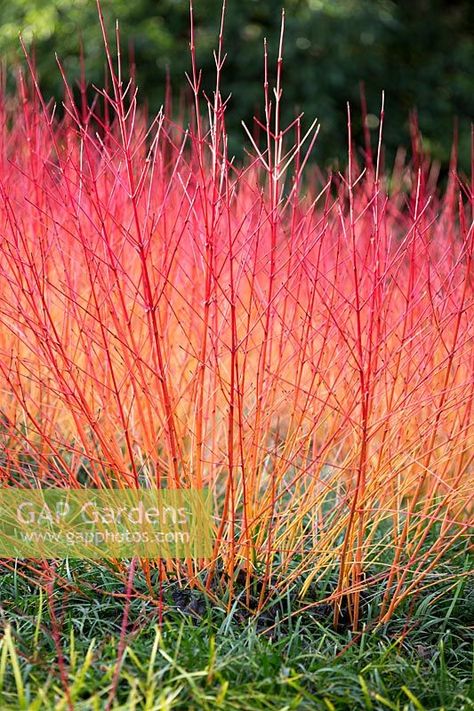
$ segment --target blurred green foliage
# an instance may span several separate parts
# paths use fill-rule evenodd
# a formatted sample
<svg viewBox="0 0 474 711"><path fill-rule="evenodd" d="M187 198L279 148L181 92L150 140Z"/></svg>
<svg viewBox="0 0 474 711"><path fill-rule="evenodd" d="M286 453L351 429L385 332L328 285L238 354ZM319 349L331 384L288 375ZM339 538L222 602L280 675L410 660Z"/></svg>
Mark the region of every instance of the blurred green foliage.
<svg viewBox="0 0 474 711"><path fill-rule="evenodd" d="M390 158L399 145L409 145L408 116L416 106L426 148L446 166L452 142L454 118L459 118L461 164L466 170L469 164L470 122L474 114L473 68L474 3L463 0L285 0L286 22L284 76L284 120L290 122L297 111L304 110L307 123L317 115L322 125L316 156L323 163L345 158L346 132L346 100L352 102L356 139L361 145L360 82L365 82L372 138L375 145L381 90L386 89L385 141ZM62 98L61 82L53 52L58 52L72 81L79 77L79 49L81 38L86 52L87 77L91 83L103 84L104 56L94 0L0 0L0 51L11 68L21 56L17 37L20 29L27 44L34 47L37 66L45 94ZM190 69L188 0L103 0L104 14L112 32L115 18L119 19L124 55L133 47L141 95L154 111L162 104L167 68L176 98L187 83L183 74ZM271 60L276 58L282 0L228 0L225 31L226 60L222 88L225 95L232 93L227 116L231 132L230 151L238 154L243 141L242 118L250 126L254 114L262 113L263 37L268 38ZM211 92L216 71L212 51L216 47L220 13L220 0L195 0L196 35L199 65L203 70L203 88Z"/></svg>

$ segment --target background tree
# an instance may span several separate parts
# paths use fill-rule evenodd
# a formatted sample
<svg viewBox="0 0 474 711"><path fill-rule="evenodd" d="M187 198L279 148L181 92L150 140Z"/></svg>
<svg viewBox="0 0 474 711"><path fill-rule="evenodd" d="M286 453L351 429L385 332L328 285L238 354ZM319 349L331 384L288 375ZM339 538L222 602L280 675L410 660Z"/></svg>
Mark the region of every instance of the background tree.
<svg viewBox="0 0 474 711"><path fill-rule="evenodd" d="M455 117L459 122L461 166L467 170L469 162L470 123L474 114L474 96L472 74L474 64L473 5L467 1L447 2L440 0L287 0L284 78L284 119L290 121L298 110L304 109L308 121L317 115L322 125L317 152L319 162L345 161L345 103L350 100L354 110L356 140L362 144L360 110L360 81L365 83L372 133L376 133L381 91L386 90L385 140L389 160L399 145L409 143L408 118L416 107L426 149L446 166L449 159ZM54 60L54 50L61 56L69 76L79 78L79 49L81 38L85 49L88 81L95 84L103 82L104 58L94 0L0 0L0 50L10 69L21 57L17 36L20 29L28 44L34 44L38 70L45 93L61 99L61 82ZM162 104L167 70L176 98L186 85L184 74L189 68L189 9L187 0L103 0L104 12L111 29L115 18L119 18L125 53L132 47L142 99L154 110ZM228 113L231 151L238 154L242 143L241 119L251 124L252 116L262 108L263 36L267 37L272 55L276 52L282 0L228 0L225 41L227 56L223 79L223 93L232 93ZM195 0L195 11L198 60L204 75L203 89L213 90L214 66L213 54L220 16L220 0Z"/></svg>

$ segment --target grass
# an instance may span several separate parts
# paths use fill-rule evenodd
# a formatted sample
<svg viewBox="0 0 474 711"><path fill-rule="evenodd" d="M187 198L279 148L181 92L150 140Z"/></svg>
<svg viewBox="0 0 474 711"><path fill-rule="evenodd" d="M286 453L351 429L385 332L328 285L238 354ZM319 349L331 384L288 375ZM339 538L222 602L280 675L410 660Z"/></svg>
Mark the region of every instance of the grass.
<svg viewBox="0 0 474 711"><path fill-rule="evenodd" d="M250 617L242 620L234 610L229 613L204 601L193 615L170 590L165 591L166 611L160 626L156 607L145 600L135 600L131 605L124 647L120 646L124 606L109 596L91 597L86 588L65 594L58 588L53 597L58 610L53 621L46 596L38 593L38 588L12 572L1 580L3 633L0 650L0 703L2 709L58 709L71 707L79 711L89 709L182 709L239 709L246 711L261 709L374 709L466 711L473 708L473 664L474 586L462 576L448 596L439 597L439 588L419 598L410 611L402 610L387 624L361 630L357 635L349 630L336 632L332 627L330 609L321 615L314 610L293 618L277 620L271 632L265 631L269 624ZM108 570L71 562L60 566L69 579L92 581L103 590L121 589ZM62 654L64 687L58 667L58 651L50 627L57 625ZM451 575L463 572L452 568Z"/></svg>

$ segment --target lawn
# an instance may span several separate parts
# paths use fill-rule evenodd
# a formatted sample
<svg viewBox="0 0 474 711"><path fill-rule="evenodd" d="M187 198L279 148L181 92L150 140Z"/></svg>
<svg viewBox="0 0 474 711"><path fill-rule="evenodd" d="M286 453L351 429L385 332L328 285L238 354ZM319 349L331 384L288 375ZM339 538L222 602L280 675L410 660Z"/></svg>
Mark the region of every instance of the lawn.
<svg viewBox="0 0 474 711"><path fill-rule="evenodd" d="M67 579L68 593L58 588L48 597L14 571L4 574L1 582L3 633L0 651L0 701L2 709L170 709L239 709L246 711L261 709L386 709L463 711L473 708L473 657L474 587L455 566L448 572L459 581L449 586L449 594L438 585L400 612L387 624L376 626L373 607L361 631L355 634L348 629L333 630L329 606L312 609L291 617L296 603L290 594L256 619L244 614L237 604L230 612L207 601L205 596L170 585L164 590L162 615L149 600L134 598L127 609L127 626L123 627L124 607L121 600L110 597L111 592L124 595L123 587L108 569L62 563L55 572Z"/></svg>

